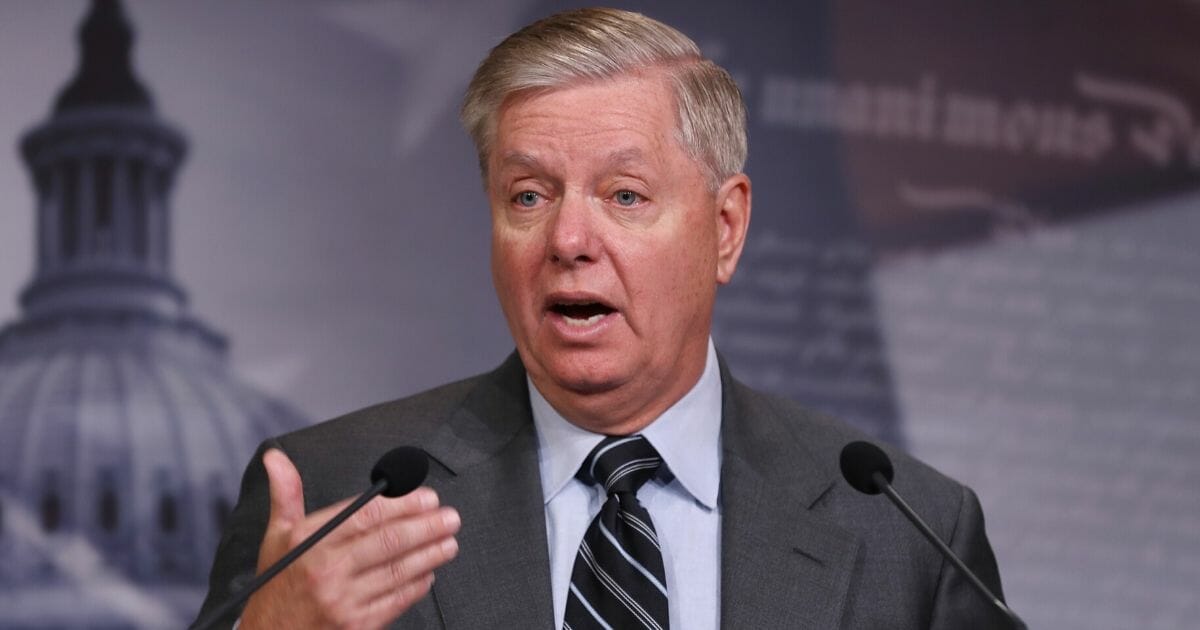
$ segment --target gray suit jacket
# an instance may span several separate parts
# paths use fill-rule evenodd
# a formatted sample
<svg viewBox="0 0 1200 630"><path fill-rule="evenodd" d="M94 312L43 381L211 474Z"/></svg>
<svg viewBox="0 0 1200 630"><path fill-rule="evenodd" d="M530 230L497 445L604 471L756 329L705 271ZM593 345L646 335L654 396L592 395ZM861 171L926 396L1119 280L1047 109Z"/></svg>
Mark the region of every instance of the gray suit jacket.
<svg viewBox="0 0 1200 630"><path fill-rule="evenodd" d="M837 460L843 444L865 436L839 422L804 410L788 401L758 393L733 380L722 363L723 405L721 491L722 527L721 616L723 628L775 628L950 629L1008 627L883 497L862 495L842 481ZM443 504L457 507L462 517L459 557L440 570L431 594L395 623L395 628L549 628L553 627L548 555L535 435L523 366L514 353L498 370L403 399L369 408L264 443L284 450L301 471L308 509L315 509L364 490L372 463L393 446L411 444L427 449L432 461L427 483L438 491ZM999 574L984 532L981 509L971 491L901 452L888 450L896 469L895 488L999 595ZM260 454L246 470L239 500L217 552L202 615L227 599L252 577L270 503Z"/></svg>

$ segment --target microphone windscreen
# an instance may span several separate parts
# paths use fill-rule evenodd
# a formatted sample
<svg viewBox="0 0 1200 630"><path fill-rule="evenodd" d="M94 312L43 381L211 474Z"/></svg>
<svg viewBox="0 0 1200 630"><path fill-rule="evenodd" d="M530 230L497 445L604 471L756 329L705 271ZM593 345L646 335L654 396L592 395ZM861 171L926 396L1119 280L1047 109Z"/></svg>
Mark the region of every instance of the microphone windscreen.
<svg viewBox="0 0 1200 630"><path fill-rule="evenodd" d="M880 493L882 489L875 482L873 478L874 473L880 472L890 485L894 476L893 466L885 452L877 446L871 443L863 441L857 441L846 445L843 449L840 456L840 465L842 473L847 482L858 491L871 495Z"/></svg>
<svg viewBox="0 0 1200 630"><path fill-rule="evenodd" d="M404 495L416 489L425 480L429 467L427 454L419 448L408 446L402 446L390 450L381 457L372 469L370 478L373 484L382 479L387 480L387 487L380 493L386 497L396 497Z"/></svg>

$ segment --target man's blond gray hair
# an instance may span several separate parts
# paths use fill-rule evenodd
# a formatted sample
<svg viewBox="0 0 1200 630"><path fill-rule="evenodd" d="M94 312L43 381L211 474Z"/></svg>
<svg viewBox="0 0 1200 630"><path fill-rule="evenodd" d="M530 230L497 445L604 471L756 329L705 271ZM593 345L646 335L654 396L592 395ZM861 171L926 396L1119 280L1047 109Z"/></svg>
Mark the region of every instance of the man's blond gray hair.
<svg viewBox="0 0 1200 630"><path fill-rule="evenodd" d="M557 89L581 82L602 80L649 70L662 70L671 82L677 106L677 139L688 154L706 171L713 191L729 177L743 171L747 151L745 106L738 87L728 72L702 55L697 45L678 30L638 13L602 8L564 11L528 25L496 46L479 66L467 90L461 112L461 120L476 145L481 171L486 179L488 158L494 141L499 110L514 95Z"/></svg>

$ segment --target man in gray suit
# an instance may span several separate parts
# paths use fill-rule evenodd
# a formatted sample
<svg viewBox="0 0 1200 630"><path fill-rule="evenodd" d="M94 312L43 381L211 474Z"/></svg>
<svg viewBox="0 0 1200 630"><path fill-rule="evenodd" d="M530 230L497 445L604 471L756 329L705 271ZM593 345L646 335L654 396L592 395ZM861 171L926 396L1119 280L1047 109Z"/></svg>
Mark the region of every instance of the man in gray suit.
<svg viewBox="0 0 1200 630"><path fill-rule="evenodd" d="M461 116L476 145L492 211L494 284L518 351L493 372L355 413L267 442L252 461L213 568L206 613L322 524L362 488L372 462L396 444L417 444L431 455L429 486L400 499L377 499L251 598L240 617L241 627L563 628L575 590L580 542L606 494L577 473L606 436L643 436L661 458L661 468L635 493L658 531L670 625L676 628L952 628L1004 627L985 602L889 505L858 493L841 481L836 460L843 444L863 437L843 424L739 385L717 356L709 335L716 291L735 271L750 220L751 184L742 171L746 153L744 104L733 80L678 31L636 13L586 9L553 15L510 36L485 58L469 87ZM961 556L998 592L999 578L976 498L969 490L901 453L892 452L897 486ZM626 627L589 606L596 627Z"/></svg>

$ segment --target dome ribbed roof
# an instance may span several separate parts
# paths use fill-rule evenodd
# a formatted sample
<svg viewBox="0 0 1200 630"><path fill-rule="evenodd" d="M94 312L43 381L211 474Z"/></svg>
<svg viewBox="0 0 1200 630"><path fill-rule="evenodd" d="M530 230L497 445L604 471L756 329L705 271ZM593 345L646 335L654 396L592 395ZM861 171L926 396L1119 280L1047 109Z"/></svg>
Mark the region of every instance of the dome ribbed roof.
<svg viewBox="0 0 1200 630"><path fill-rule="evenodd" d="M139 618L114 606L105 595L114 579L181 621L196 610L225 518L236 500L241 472L260 440L305 425L303 416L241 382L226 369L223 354L202 338L192 338L186 329L141 318L89 318L17 335L8 332L0 346L0 507L6 512L0 522L0 627L15 623L33 607L28 601L4 603L7 596L23 601L34 593L45 602L58 601L39 618L44 625L53 617L127 622ZM79 557L93 556L102 573L79 571ZM57 553L65 546L74 550L67 555ZM85 614L80 602L92 602Z"/></svg>

